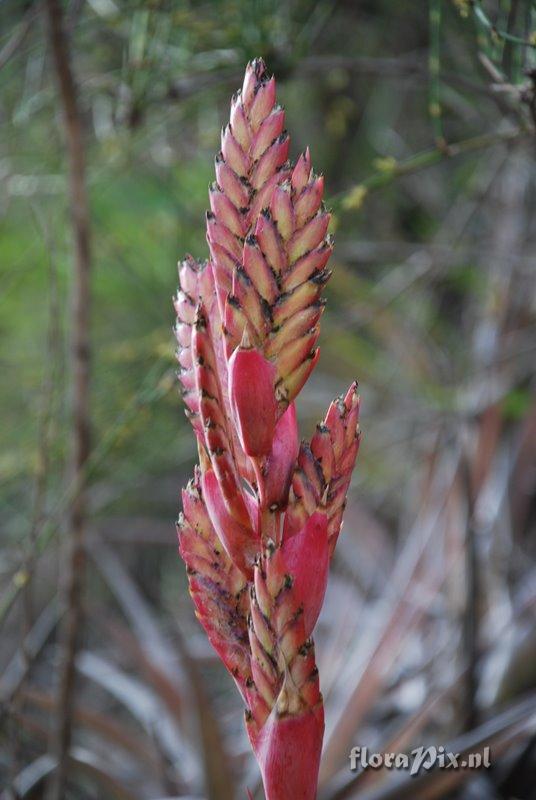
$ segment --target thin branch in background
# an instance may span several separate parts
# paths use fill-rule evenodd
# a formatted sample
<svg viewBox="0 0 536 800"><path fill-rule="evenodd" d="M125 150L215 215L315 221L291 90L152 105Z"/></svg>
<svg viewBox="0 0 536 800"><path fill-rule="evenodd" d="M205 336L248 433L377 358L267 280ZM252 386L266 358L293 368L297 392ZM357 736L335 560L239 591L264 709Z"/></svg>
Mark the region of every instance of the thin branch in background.
<svg viewBox="0 0 536 800"><path fill-rule="evenodd" d="M339 69L348 71L355 75L371 77L396 78L417 77L424 76L426 69L424 54L418 51L401 54L396 57L384 57L357 55L331 54L311 54L303 58L296 67L299 74L312 75L324 74L328 70Z"/></svg>
<svg viewBox="0 0 536 800"><path fill-rule="evenodd" d="M50 789L51 800L62 800L65 793L69 753L72 736L75 669L75 661L83 616L82 601L85 561L84 543L87 501L83 478L90 447L89 411L90 361L89 314L90 290L90 224L85 171L85 157L82 124L78 105L77 90L71 66L61 3L57 0L47 0L46 6L51 50L64 122L64 131L68 154L69 191L75 252L71 326L72 346L71 350L73 393L73 480L75 487L68 514L68 527L70 546L67 574L67 611L59 682L57 732L57 767Z"/></svg>
<svg viewBox="0 0 536 800"><path fill-rule="evenodd" d="M440 68L441 61L440 57L441 35L441 0L429 0L429 32L430 40L428 64L429 70L429 95L428 110L432 123L436 145L439 149L443 149L446 143L443 130L442 119L442 110L440 94Z"/></svg>
<svg viewBox="0 0 536 800"><path fill-rule="evenodd" d="M523 22L524 30L524 36L525 40L528 40L531 34L532 10L531 3L526 3ZM527 70L531 49L525 45L522 50L522 66L523 70Z"/></svg>
<svg viewBox="0 0 536 800"><path fill-rule="evenodd" d="M478 601L480 587L475 522L475 493L467 451L460 458L460 470L466 495L467 511L467 520L465 542L465 604L462 629L464 664L464 686L462 731L467 732L476 726L477 722L476 696L478 685L477 669L478 665Z"/></svg>
<svg viewBox="0 0 536 800"><path fill-rule="evenodd" d="M61 609L55 595L50 602L41 612L32 628L24 638L19 650L15 653L5 668L0 678L0 701L3 706L7 706L22 688L32 663L38 657L51 635L60 619ZM14 715L23 708L10 710Z"/></svg>
<svg viewBox="0 0 536 800"><path fill-rule="evenodd" d="M18 573L18 582L24 586L25 626L25 636L33 623L32 582L37 553L36 543L47 517L45 508L53 439L54 407L61 369L62 350L61 313L55 248L48 228L38 208L34 207L37 222L42 232L48 259L48 282L49 290L48 313L48 325L45 354L43 360L43 378L41 390L41 407L39 417L36 470L30 529L27 546L27 554L24 566Z"/></svg>
<svg viewBox="0 0 536 800"><path fill-rule="evenodd" d="M470 0L470 4L478 23L496 39L501 41L523 46L526 48L536 48L536 42L533 42L531 39L527 40L513 34L508 30L505 31L497 27L490 19L484 10L479 0Z"/></svg>
<svg viewBox="0 0 536 800"><path fill-rule="evenodd" d="M9 62L23 43L31 28L33 22L40 8L40 3L34 3L28 8L16 30L0 51L0 70Z"/></svg>
<svg viewBox="0 0 536 800"><path fill-rule="evenodd" d="M513 54L514 48L514 43L509 39L505 41L502 58L502 69L507 78L512 79ZM519 0L512 0L508 15L507 26L507 33L511 35L515 28L519 4Z"/></svg>
<svg viewBox="0 0 536 800"><path fill-rule="evenodd" d="M332 206L339 207L346 211L359 210L368 194L389 184L398 177L404 176L460 155L485 149L498 144L507 144L513 142L517 142L534 135L533 131L522 128L510 129L510 130L478 135L449 145L441 149L436 147L421 152L401 161L391 158L381 159L378 170L360 183L341 194L330 199Z"/></svg>

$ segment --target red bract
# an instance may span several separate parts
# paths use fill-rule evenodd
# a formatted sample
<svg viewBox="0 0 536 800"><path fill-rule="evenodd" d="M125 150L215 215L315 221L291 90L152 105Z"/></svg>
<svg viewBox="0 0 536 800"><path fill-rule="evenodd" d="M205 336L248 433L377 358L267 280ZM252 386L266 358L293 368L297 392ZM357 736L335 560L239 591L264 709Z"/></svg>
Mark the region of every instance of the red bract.
<svg viewBox="0 0 536 800"><path fill-rule="evenodd" d="M288 162L289 137L284 128L284 111L276 104L274 79L269 77L261 59L247 65L243 88L232 100L230 124L223 130L221 151L216 158L216 181L211 188L206 230L211 260L202 264L189 257L179 266L180 287L176 300L179 376L187 409L197 440L200 464L183 496L183 512L178 524L180 552L185 562L196 613L215 649L236 682L246 704L246 728L259 763L268 800L311 800L315 797L324 723L323 705L311 636L324 599L329 563L341 526L346 496L359 445L357 384L331 405L310 442L299 444L294 401L318 360L317 340L324 303L320 292L331 274L325 269L333 246L328 231L329 215L322 204L323 178L313 174L308 150L293 165Z"/></svg>

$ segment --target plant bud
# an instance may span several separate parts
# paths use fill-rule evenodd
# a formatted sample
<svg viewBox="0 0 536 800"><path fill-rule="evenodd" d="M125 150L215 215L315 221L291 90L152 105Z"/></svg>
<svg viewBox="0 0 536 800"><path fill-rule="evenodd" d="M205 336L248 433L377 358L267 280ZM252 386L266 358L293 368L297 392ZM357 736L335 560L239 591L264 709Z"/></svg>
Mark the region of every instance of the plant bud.
<svg viewBox="0 0 536 800"><path fill-rule="evenodd" d="M229 397L234 420L242 447L249 456L259 458L270 454L277 418L277 405L274 388L275 368L256 348L247 346L249 342L246 332L243 338L243 342L233 353L228 363L229 386Z"/></svg>

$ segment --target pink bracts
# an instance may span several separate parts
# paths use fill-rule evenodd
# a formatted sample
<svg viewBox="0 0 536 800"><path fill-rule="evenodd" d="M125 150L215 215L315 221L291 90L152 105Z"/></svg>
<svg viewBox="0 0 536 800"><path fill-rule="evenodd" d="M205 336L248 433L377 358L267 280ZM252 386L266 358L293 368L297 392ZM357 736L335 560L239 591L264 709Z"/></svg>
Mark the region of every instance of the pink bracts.
<svg viewBox="0 0 536 800"><path fill-rule="evenodd" d="M288 162L289 137L284 128L284 110L276 104L275 83L259 58L247 66L242 90L232 98L230 122L222 133L222 148L216 159L216 180L210 190L210 210L206 215L210 259L202 264L188 256L179 266L180 288L176 297L178 355L183 396L197 439L200 463L183 495L183 510L178 525L180 552L185 562L196 613L218 655L233 676L246 704L246 728L260 767L268 800L312 800L315 796L324 725L323 707L311 636L324 599L330 558L340 531L346 496L359 445L357 385L332 403L310 442L299 442L294 401L317 362L319 325L324 303L320 294L331 273L326 269L333 242L327 233L330 216L322 204L323 178L312 173L308 149L293 165Z"/></svg>

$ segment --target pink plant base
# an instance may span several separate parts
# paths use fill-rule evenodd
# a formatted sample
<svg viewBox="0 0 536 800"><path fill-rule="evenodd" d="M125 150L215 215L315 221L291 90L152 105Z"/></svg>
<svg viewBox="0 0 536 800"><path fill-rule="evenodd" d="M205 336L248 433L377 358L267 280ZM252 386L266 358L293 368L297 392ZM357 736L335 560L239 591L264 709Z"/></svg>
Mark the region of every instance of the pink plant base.
<svg viewBox="0 0 536 800"><path fill-rule="evenodd" d="M321 292L330 275L326 268L333 244L327 232L330 218L322 203L323 177L313 174L308 150L293 164L288 163L289 137L284 128L284 111L276 103L274 79L269 77L261 59L248 64L242 89L232 100L231 121L222 134L222 148L216 159L216 181L211 188L206 230L211 260L200 264L189 256L179 266L180 288L175 301L180 379L184 400L198 443L199 465L183 496L183 510L178 525L180 553L185 562L196 613L213 646L237 684L246 705L246 729L259 764L267 800L311 800L315 799L324 726L323 705L311 636L324 599L331 556L340 531L347 491L359 446L359 401L356 384L332 403L310 442L299 442L294 401L318 361L319 324L324 306Z"/></svg>
<svg viewBox="0 0 536 800"><path fill-rule="evenodd" d="M310 710L299 716L287 716L280 717L273 711L257 737L250 736L251 743L260 767L266 795L271 800L309 800L316 796L318 773L324 728L324 716L322 704L315 711Z"/></svg>

